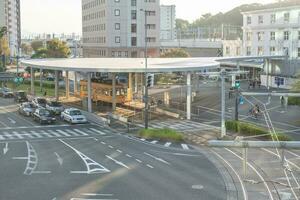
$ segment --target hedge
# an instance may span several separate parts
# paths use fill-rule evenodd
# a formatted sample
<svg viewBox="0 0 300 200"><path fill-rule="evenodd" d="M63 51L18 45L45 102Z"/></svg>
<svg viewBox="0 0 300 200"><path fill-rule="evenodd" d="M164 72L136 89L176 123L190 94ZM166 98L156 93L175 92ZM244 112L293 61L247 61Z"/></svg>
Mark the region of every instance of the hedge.
<svg viewBox="0 0 300 200"><path fill-rule="evenodd" d="M166 128L162 129L143 129L139 131L139 136L146 139L157 139L165 141L174 141L178 142L183 140L183 136L182 134L175 131L176 130L167 129L169 128Z"/></svg>
<svg viewBox="0 0 300 200"><path fill-rule="evenodd" d="M300 106L300 97L289 97L288 100L288 105L296 105Z"/></svg>
<svg viewBox="0 0 300 200"><path fill-rule="evenodd" d="M258 136L262 135L261 137L268 139L278 140L274 134L269 134L269 132L263 128L260 127L250 123L241 122L237 121L226 121L225 125L227 130L232 131L238 133L242 135L249 136ZM289 136L283 133L276 133L277 136L279 141L290 141L291 139Z"/></svg>
<svg viewBox="0 0 300 200"><path fill-rule="evenodd" d="M54 89L55 87L55 86L54 82L43 82L42 87L43 85L43 89L44 88ZM34 81L34 85L36 86L40 86L40 81ZM30 81L26 80L24 82L25 85L29 85L32 83Z"/></svg>

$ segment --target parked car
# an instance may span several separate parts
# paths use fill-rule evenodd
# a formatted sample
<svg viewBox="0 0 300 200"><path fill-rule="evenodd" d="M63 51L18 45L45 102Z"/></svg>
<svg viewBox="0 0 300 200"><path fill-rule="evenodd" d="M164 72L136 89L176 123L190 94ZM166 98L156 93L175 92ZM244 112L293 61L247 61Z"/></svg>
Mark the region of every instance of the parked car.
<svg viewBox="0 0 300 200"><path fill-rule="evenodd" d="M33 114L33 118L34 120L39 122L41 124L51 124L55 122L56 120L56 119L49 111L44 108L37 108Z"/></svg>
<svg viewBox="0 0 300 200"><path fill-rule="evenodd" d="M7 98L12 98L13 96L13 91L9 88L3 88L2 91L2 97Z"/></svg>
<svg viewBox="0 0 300 200"><path fill-rule="evenodd" d="M26 116L32 116L33 112L34 114L35 109L34 105L30 102L26 102L21 104L20 105L18 110L19 114Z"/></svg>
<svg viewBox="0 0 300 200"><path fill-rule="evenodd" d="M64 110L61 114L61 119L68 122L72 124L87 123L87 121L86 117L82 114L80 110L73 108L68 109Z"/></svg>
<svg viewBox="0 0 300 200"><path fill-rule="evenodd" d="M39 107L45 108L46 106L47 101L46 100L45 98L37 97L32 100L33 105L37 108L41 108Z"/></svg>
<svg viewBox="0 0 300 200"><path fill-rule="evenodd" d="M52 113L56 115L60 115L64 110L64 109L63 105L59 102L55 101L47 101L46 108L48 110Z"/></svg>
<svg viewBox="0 0 300 200"><path fill-rule="evenodd" d="M17 102L22 103L23 102L27 102L28 100L26 93L23 91L18 91L14 93L14 101Z"/></svg>

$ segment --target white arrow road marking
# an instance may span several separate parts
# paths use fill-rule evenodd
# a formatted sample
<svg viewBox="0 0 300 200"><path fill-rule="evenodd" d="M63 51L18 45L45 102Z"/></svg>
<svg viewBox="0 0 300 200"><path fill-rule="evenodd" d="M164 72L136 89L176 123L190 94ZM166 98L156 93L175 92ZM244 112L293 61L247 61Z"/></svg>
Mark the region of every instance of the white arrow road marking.
<svg viewBox="0 0 300 200"><path fill-rule="evenodd" d="M164 143L166 144L163 146L168 147L173 143L170 142L166 142L168 143Z"/></svg>
<svg viewBox="0 0 300 200"><path fill-rule="evenodd" d="M54 151L55 156L56 155L58 163L60 164L61 167L63 163L63 160L56 151L55 153Z"/></svg>
<svg viewBox="0 0 300 200"><path fill-rule="evenodd" d="M9 123L16 124L16 121L10 118L7 119L11 122Z"/></svg>
<svg viewBox="0 0 300 200"><path fill-rule="evenodd" d="M9 148L8 147L8 143L5 143L5 147L3 149L3 153L4 155L8 152Z"/></svg>
<svg viewBox="0 0 300 200"><path fill-rule="evenodd" d="M115 163L128 169L130 169L128 166L121 162L116 160L113 158L107 155L106 156L107 158L115 162Z"/></svg>
<svg viewBox="0 0 300 200"><path fill-rule="evenodd" d="M162 159L163 158L156 157L148 153L144 152L144 154L156 160L164 163L168 165L170 165L170 163Z"/></svg>
<svg viewBox="0 0 300 200"><path fill-rule="evenodd" d="M187 144L181 144L182 148L186 150L189 150L189 148Z"/></svg>

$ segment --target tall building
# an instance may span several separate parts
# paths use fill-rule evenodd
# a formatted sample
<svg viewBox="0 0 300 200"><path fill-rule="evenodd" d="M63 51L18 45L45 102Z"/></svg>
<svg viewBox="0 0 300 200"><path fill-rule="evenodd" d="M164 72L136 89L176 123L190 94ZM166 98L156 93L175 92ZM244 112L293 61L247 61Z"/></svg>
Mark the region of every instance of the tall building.
<svg viewBox="0 0 300 200"><path fill-rule="evenodd" d="M7 29L9 44L10 48L11 56L15 56L18 54L18 50L20 46L21 40L21 29L20 24L21 26L20 19L20 0L0 0L0 27L4 27L3 26L7 27Z"/></svg>
<svg viewBox="0 0 300 200"><path fill-rule="evenodd" d="M159 0L82 0L83 48L83 53L84 57L144 57L145 35L145 15L147 18L147 33L148 55L150 57L155 57L159 56L160 12L160 4Z"/></svg>
<svg viewBox="0 0 300 200"><path fill-rule="evenodd" d="M160 39L163 40L175 40L176 38L176 6L174 5L161 5L160 8Z"/></svg>
<svg viewBox="0 0 300 200"><path fill-rule="evenodd" d="M290 7L284 7L260 10L245 12L243 14L243 51L244 55L250 55L254 56L259 55L281 55L285 54L292 58L300 58L300 6L292 6Z"/></svg>

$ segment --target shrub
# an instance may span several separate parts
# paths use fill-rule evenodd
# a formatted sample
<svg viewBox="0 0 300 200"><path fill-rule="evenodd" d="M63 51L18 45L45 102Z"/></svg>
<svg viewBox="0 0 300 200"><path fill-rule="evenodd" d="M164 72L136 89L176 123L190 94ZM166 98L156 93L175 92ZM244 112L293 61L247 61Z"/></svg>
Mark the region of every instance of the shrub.
<svg viewBox="0 0 300 200"><path fill-rule="evenodd" d="M300 106L300 97L289 97L288 100L288 105L296 105Z"/></svg>
<svg viewBox="0 0 300 200"><path fill-rule="evenodd" d="M231 131L238 132L238 122L236 121L226 121L225 124L227 130Z"/></svg>
<svg viewBox="0 0 300 200"><path fill-rule="evenodd" d="M163 129L143 129L139 131L139 136L148 139L157 139L167 141L165 140L177 141L175 142L181 141L183 140L183 136L182 134L170 129L165 128Z"/></svg>

